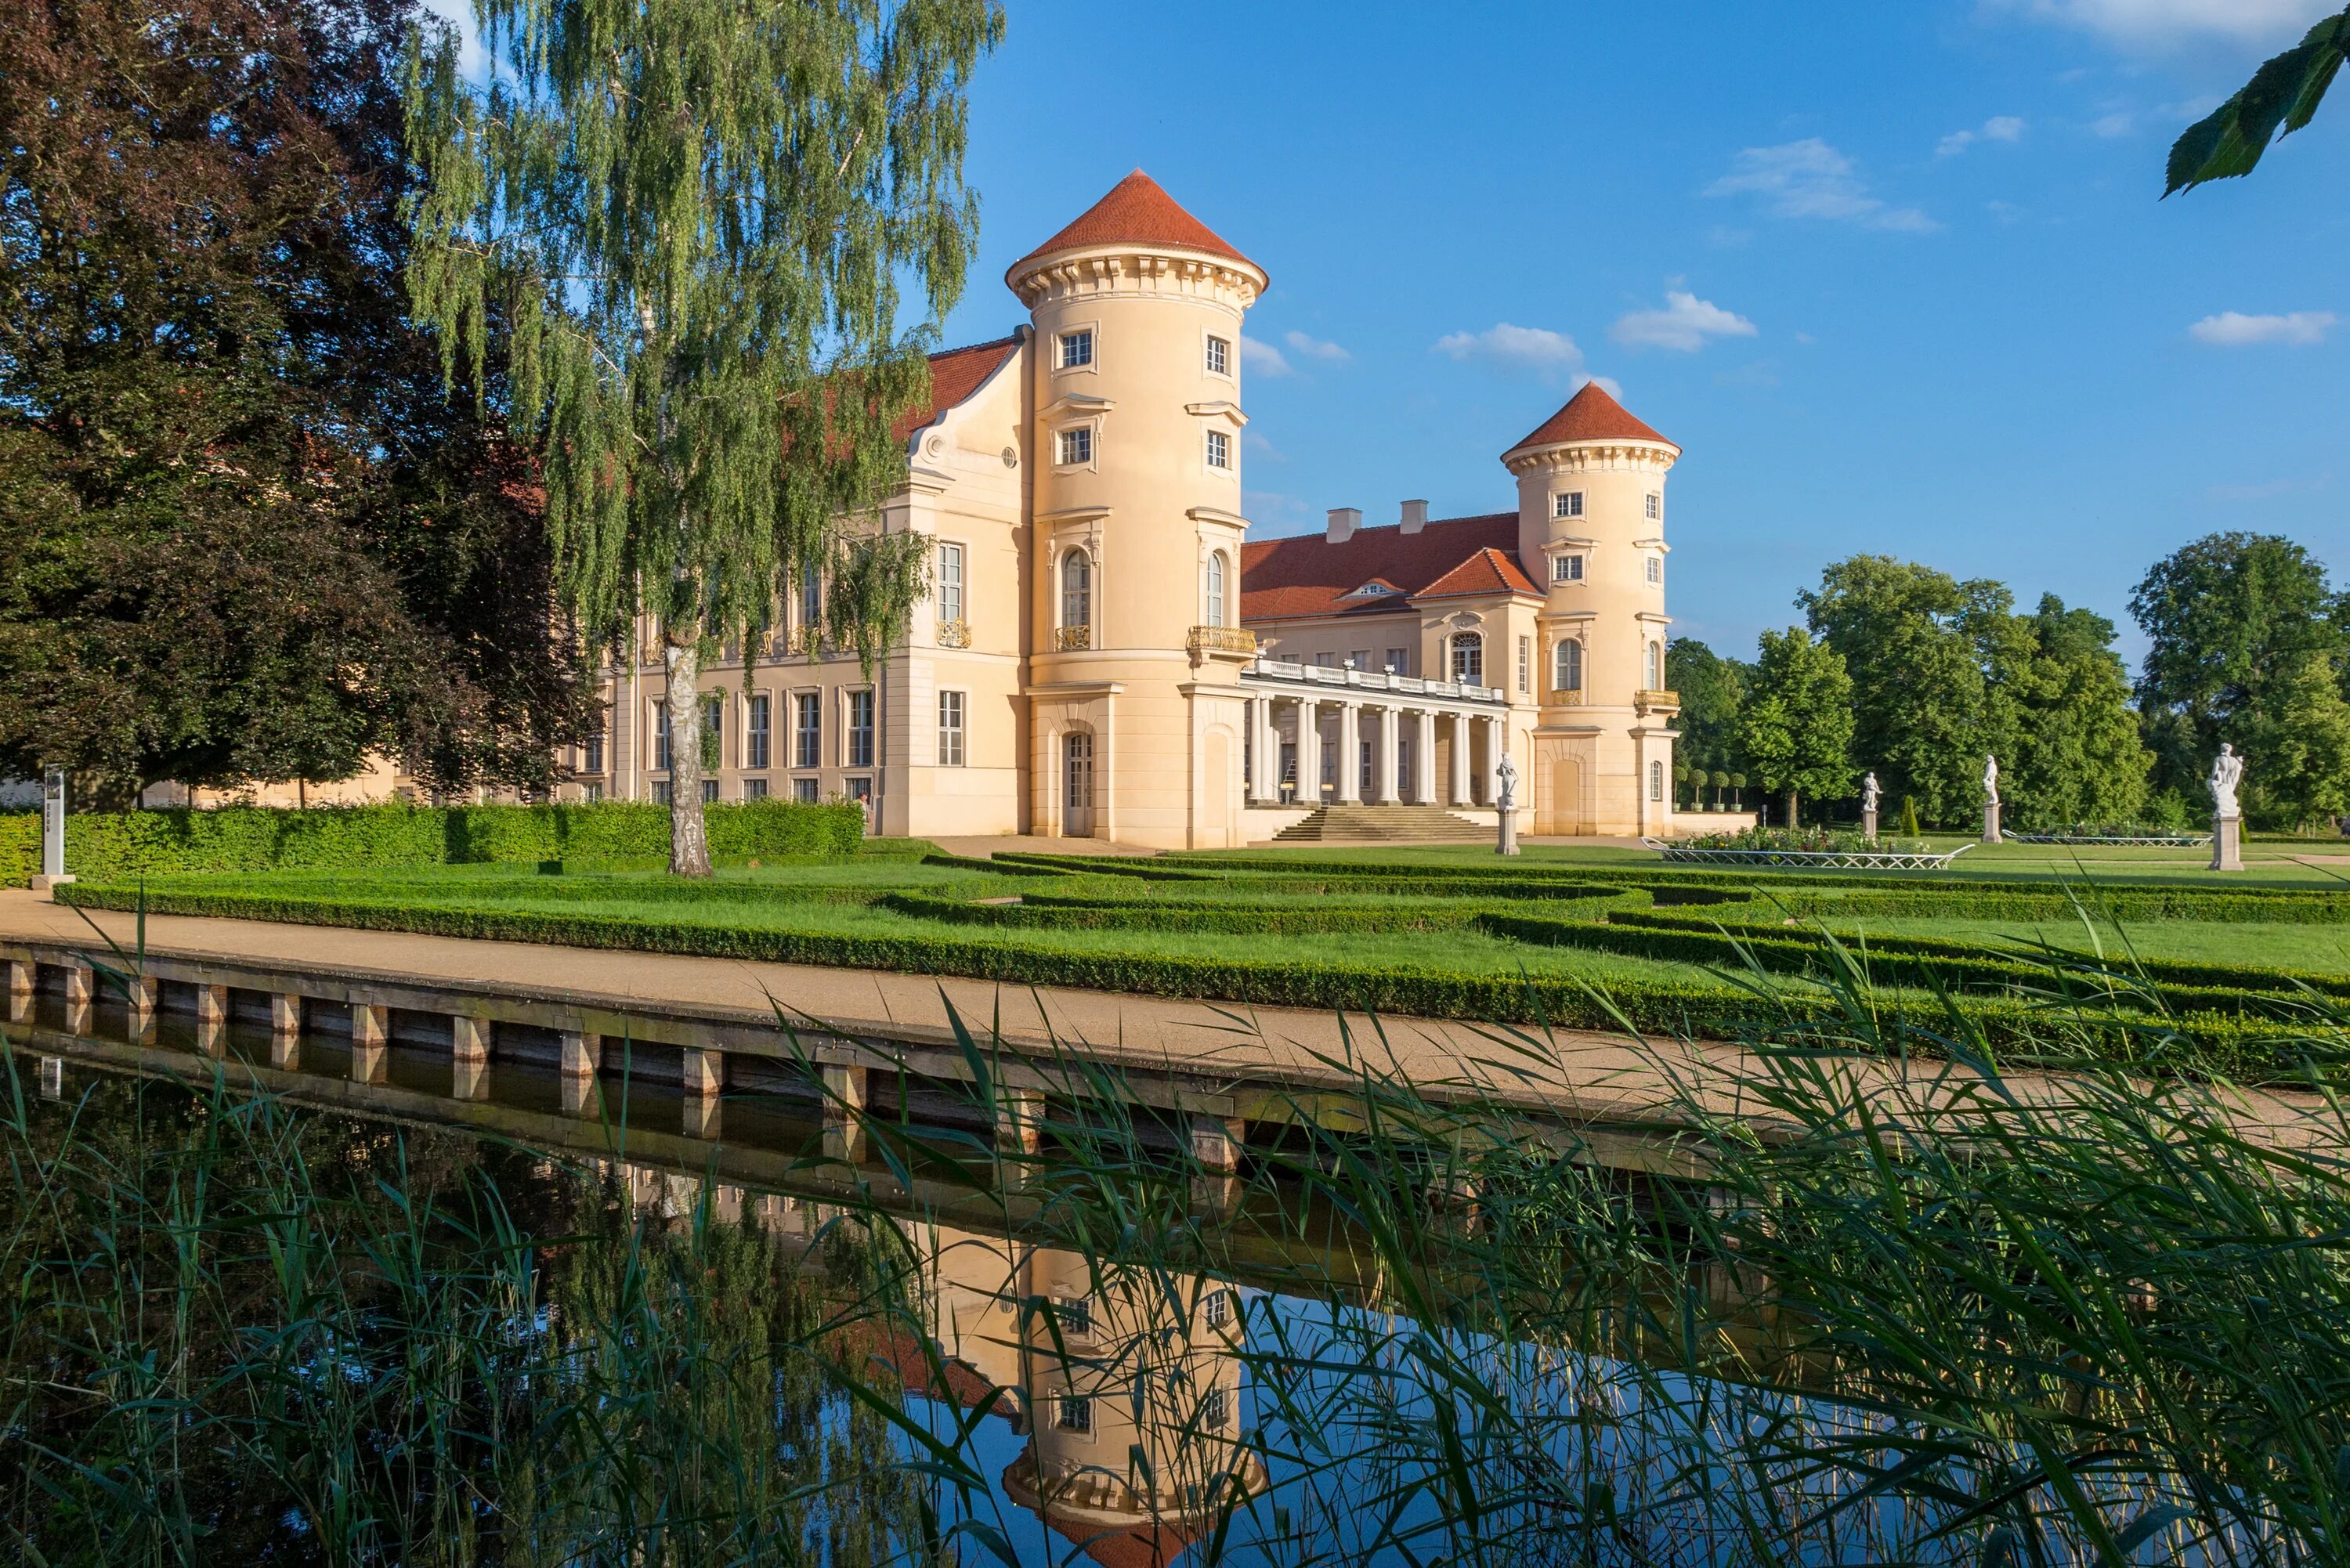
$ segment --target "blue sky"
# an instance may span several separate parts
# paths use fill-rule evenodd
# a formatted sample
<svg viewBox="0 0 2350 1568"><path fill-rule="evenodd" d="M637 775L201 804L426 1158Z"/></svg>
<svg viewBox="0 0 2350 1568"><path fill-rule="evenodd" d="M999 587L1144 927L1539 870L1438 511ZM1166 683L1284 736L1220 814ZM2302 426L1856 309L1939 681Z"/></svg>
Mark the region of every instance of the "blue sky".
<svg viewBox="0 0 2350 1568"><path fill-rule="evenodd" d="M2126 623L2126 595L2151 561L2204 532L2244 528L2290 535L2350 576L2350 87L2249 179L2158 202L2168 140L2340 0L1907 0L1777 5L1678 4L1137 5L1011 0L1007 42L977 81L967 173L983 197L983 252L947 340L994 337L1021 317L1003 270L1138 165L1274 275L1251 320L1247 504L1259 535L1314 529L1335 504L1390 522L1400 499L1425 495L1440 517L1512 504L1498 454L1594 374L1686 450L1669 489L1676 630L1745 656L1827 561L1868 549L2008 581L2027 608L2045 590Z"/></svg>

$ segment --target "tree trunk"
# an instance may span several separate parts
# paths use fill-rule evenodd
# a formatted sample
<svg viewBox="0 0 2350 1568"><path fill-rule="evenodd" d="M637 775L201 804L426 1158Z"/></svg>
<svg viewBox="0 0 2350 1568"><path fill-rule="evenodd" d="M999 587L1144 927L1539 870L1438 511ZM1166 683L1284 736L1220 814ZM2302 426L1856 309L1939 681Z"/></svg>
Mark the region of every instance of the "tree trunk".
<svg viewBox="0 0 2350 1568"><path fill-rule="evenodd" d="M1796 827L1799 803L1798 793L1791 788L1786 794L1786 828L1792 831Z"/></svg>
<svg viewBox="0 0 2350 1568"><path fill-rule="evenodd" d="M678 642L679 630L665 630L663 652L668 685L664 699L669 718L671 844L670 871L681 877L708 877L712 871L702 800L702 701L698 687L698 638Z"/></svg>

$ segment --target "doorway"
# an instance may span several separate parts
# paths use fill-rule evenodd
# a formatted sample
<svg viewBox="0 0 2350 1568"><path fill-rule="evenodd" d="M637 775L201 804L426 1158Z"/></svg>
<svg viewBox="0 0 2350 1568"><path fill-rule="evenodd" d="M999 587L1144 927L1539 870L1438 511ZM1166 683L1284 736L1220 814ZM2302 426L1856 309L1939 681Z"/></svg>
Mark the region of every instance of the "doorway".
<svg viewBox="0 0 2350 1568"><path fill-rule="evenodd" d="M1094 736L1090 732L1072 731L1064 737L1064 836L1092 837L1094 833Z"/></svg>

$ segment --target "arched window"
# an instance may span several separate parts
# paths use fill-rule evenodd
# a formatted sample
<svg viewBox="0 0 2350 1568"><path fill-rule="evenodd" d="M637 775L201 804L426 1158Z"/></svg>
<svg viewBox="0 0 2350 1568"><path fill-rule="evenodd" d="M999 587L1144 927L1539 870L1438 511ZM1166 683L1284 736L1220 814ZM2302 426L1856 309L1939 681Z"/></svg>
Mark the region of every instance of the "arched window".
<svg viewBox="0 0 2350 1568"><path fill-rule="evenodd" d="M1661 649L1659 643L1651 641L1646 644L1644 662L1644 689L1650 691L1661 690Z"/></svg>
<svg viewBox="0 0 2350 1568"><path fill-rule="evenodd" d="M1648 797L1653 802L1661 802L1663 798L1663 769L1661 762L1651 761L1648 769Z"/></svg>
<svg viewBox="0 0 2350 1568"><path fill-rule="evenodd" d="M1092 574L1090 556L1083 549L1071 549L1064 556L1062 563L1062 624L1065 628L1091 627Z"/></svg>
<svg viewBox="0 0 2350 1568"><path fill-rule="evenodd" d="M1482 685L1482 634L1472 632L1461 632L1453 635L1451 640L1451 678L1455 682Z"/></svg>
<svg viewBox="0 0 2350 1568"><path fill-rule="evenodd" d="M1226 626L1226 559L1221 552L1211 552L1208 557L1206 572L1206 624L1212 627Z"/></svg>
<svg viewBox="0 0 2350 1568"><path fill-rule="evenodd" d="M1569 639L1559 641L1555 649L1554 690L1559 692L1579 692L1583 686L1583 646L1579 639Z"/></svg>

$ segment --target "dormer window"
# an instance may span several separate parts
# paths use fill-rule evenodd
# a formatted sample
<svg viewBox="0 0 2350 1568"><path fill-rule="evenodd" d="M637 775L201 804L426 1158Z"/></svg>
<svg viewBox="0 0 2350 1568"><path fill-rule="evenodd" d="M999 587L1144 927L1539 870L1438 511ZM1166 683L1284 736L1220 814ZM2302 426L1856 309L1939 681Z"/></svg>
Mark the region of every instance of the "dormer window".
<svg viewBox="0 0 2350 1568"><path fill-rule="evenodd" d="M1585 557L1579 554L1554 556L1552 562L1552 580L1556 584L1583 582L1585 576Z"/></svg>
<svg viewBox="0 0 2350 1568"><path fill-rule="evenodd" d="M1402 590L1383 580L1374 579L1340 597L1345 599L1358 599L1393 597L1401 594Z"/></svg>
<svg viewBox="0 0 2350 1568"><path fill-rule="evenodd" d="M1560 519L1581 518L1584 514L1584 492L1575 491L1556 493L1554 496L1554 516Z"/></svg>
<svg viewBox="0 0 2350 1568"><path fill-rule="evenodd" d="M1059 369L1064 370L1089 367L1094 361L1094 335L1091 328L1061 333L1058 337Z"/></svg>

